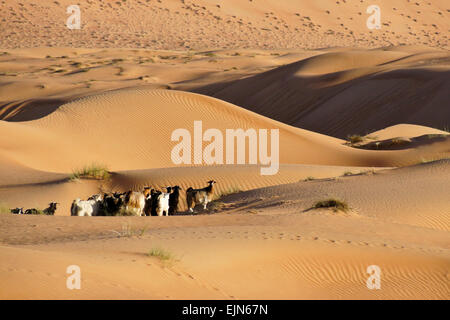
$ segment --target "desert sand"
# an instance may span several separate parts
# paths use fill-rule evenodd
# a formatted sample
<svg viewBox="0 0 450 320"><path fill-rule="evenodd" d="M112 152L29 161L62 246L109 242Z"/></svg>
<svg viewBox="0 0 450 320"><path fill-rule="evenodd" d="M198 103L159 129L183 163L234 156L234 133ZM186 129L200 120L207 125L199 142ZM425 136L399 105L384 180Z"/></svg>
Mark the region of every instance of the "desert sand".
<svg viewBox="0 0 450 320"><path fill-rule="evenodd" d="M4 1L0 3L0 285L0 299L449 299L450 241L450 107L449 11L446 1L410 1L395 5L388 1L380 1L383 25L379 31L365 28L367 1L258 1L177 1L173 0L107 2L81 1L83 29L67 31L65 10L70 1ZM175 164L171 157L173 131L182 127L192 132L195 121L202 121L203 129L279 129L279 171L273 175L261 175L261 164ZM166 217L70 217L71 201L104 192L138 190L148 186L159 189L176 184L182 187L179 215ZM215 179L214 200L205 211L198 207L194 215L187 214L184 191L189 187L200 188ZM109 179L71 179L72 172L94 163L104 165L110 173ZM54 216L12 215L8 208L45 208L52 200L60 204ZM67 266L81 266L82 290L67 290ZM369 290L366 285L368 265L381 267L381 290ZM315 202L335 197L349 205L346 211L313 208ZM149 254L154 249L164 250L166 257Z"/></svg>

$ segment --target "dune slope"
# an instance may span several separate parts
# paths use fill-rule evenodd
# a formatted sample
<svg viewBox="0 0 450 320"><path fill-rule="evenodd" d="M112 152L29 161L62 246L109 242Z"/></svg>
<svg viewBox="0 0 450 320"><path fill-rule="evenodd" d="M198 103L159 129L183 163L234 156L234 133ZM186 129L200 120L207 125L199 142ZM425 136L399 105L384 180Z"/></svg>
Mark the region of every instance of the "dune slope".
<svg viewBox="0 0 450 320"><path fill-rule="evenodd" d="M219 100L196 94L166 90L144 90L134 89L106 93L81 99L65 105L43 118L25 122L0 122L0 155L34 169L53 172L70 172L75 169L94 162L104 163L113 171L124 170L169 167L176 167L171 158L171 151L178 142L170 140L174 130L181 128L188 130L194 140L194 121L201 120L203 129L214 128L220 130L224 138L226 129L279 129L279 162L285 164L305 164L363 166L393 166L418 161L421 155L419 150L390 152L358 150L343 145L343 141L280 123ZM444 144L434 152L442 153L449 152ZM226 144L224 140L224 154L226 154Z"/></svg>
<svg viewBox="0 0 450 320"><path fill-rule="evenodd" d="M450 116L448 105L450 82L450 57L447 51L419 48L397 47L397 48L360 51L356 50L332 52L326 52L259 74L239 80L214 84L192 90L215 97L225 100L276 120L301 128L345 139L350 134L365 134L393 125L404 123L416 124L438 128L448 128Z"/></svg>

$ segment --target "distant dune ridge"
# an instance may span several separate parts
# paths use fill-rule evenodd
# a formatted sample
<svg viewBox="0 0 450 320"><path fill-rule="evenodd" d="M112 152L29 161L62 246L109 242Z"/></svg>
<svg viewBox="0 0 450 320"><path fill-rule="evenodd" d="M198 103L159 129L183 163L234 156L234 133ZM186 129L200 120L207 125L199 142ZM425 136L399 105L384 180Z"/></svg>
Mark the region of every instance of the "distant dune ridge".
<svg viewBox="0 0 450 320"><path fill-rule="evenodd" d="M207 0L91 1L83 0L78 2L81 12L81 30L69 30L65 25L69 16L66 12L67 6L75 4L69 0L4 1L0 3L0 48L49 47L112 48L148 48L165 50L243 48L277 49L282 48L307 48L311 49L340 46L375 47L405 44L418 44L436 47L445 47L449 45L448 31L450 26L448 1L443 0L420 0L395 3L389 0L368 1L300 0L295 1L285 0L244 1L238 0ZM366 11L369 5L379 5L381 12L381 29L367 29L366 21L371 16Z"/></svg>
<svg viewBox="0 0 450 320"><path fill-rule="evenodd" d="M378 50L327 52L244 79L215 84L196 89L195 91L213 96L247 108L258 113L294 126L342 138L352 134L365 134L399 123L409 123L442 128L449 127L450 111L449 104L450 94L450 56L447 50L432 50L424 48L406 48L398 47Z"/></svg>
<svg viewBox="0 0 450 320"><path fill-rule="evenodd" d="M0 1L0 299L449 299L448 280L450 260L450 106L449 1L375 1L381 10L381 28L370 30L366 27L368 1L212 0L79 1L82 29L69 30L65 25L71 0ZM145 186L161 190L176 185L181 187L177 217L70 217L71 201L109 192L142 191ZM193 153L217 142L201 136L211 128L217 137L225 137L227 129L277 132L277 139L268 144L244 145L245 163L226 162L227 143L223 144L223 161L211 164ZM213 198L205 210L197 206L193 215L186 213L186 189L204 188L209 180L215 180ZM174 162L175 132L185 132L191 139L187 163ZM262 175L263 161L249 164L251 154L261 160L265 146L273 153L276 141L278 145L274 174ZM9 208L45 209L51 201L60 203L54 216L12 215ZM81 290L67 290L68 265L81 267ZM381 270L381 291L367 287L368 271L374 266ZM101 176L80 174L87 166L103 171ZM237 144L228 147L237 155Z"/></svg>

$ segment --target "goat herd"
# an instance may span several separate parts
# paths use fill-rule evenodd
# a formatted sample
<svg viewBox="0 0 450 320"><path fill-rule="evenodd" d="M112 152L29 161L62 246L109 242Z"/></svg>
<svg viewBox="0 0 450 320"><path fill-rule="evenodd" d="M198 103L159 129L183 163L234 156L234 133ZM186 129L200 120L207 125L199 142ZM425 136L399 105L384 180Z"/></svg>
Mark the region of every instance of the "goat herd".
<svg viewBox="0 0 450 320"><path fill-rule="evenodd" d="M178 207L181 187L177 186L172 187L166 187L166 192L158 191L146 186L142 192L136 191L130 191L122 193L111 193L97 194L90 197L86 200L82 200L78 198L74 200L71 206L71 216L112 216L125 215L148 216L162 216L175 215L178 211ZM186 201L189 212L193 214L195 205L202 204L205 210L208 203L212 201L213 193L213 187L216 181L210 180L207 187L200 189L194 189L191 187L186 190ZM39 214L54 215L57 208L58 203L52 202L49 207L43 210L33 209L28 209L23 212L23 208L10 209L11 213L18 214Z"/></svg>

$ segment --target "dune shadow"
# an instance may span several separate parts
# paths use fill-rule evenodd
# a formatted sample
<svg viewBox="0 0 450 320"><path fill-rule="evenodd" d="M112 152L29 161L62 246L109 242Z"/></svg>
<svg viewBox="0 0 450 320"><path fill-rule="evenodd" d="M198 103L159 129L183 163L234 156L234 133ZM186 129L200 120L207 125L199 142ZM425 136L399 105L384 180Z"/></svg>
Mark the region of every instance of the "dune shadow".
<svg viewBox="0 0 450 320"><path fill-rule="evenodd" d="M57 110L60 106L66 103L72 99L63 99L59 98L57 99L28 99L30 100L12 102L0 105L0 120L15 122L27 121L36 120L44 117L52 113Z"/></svg>

